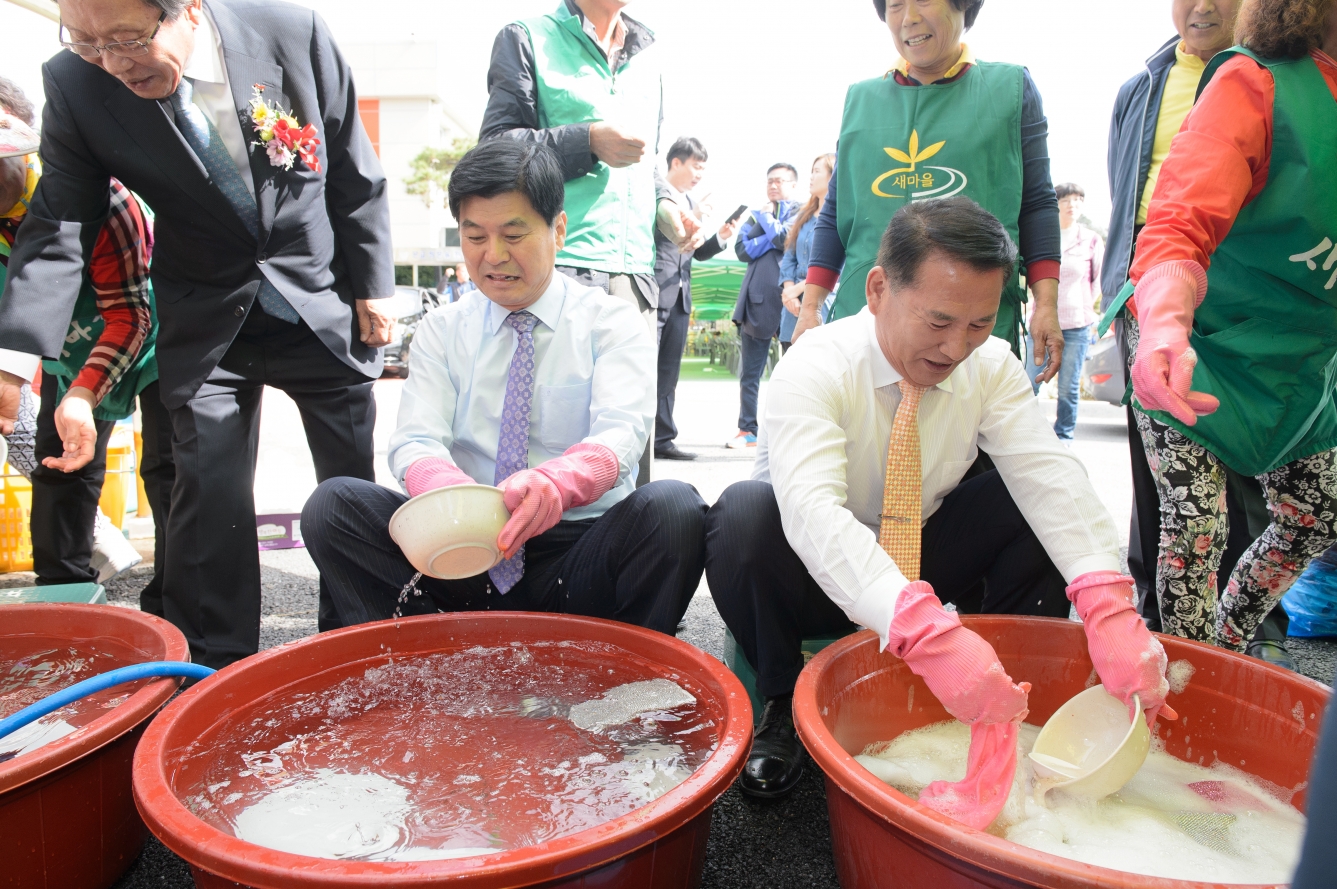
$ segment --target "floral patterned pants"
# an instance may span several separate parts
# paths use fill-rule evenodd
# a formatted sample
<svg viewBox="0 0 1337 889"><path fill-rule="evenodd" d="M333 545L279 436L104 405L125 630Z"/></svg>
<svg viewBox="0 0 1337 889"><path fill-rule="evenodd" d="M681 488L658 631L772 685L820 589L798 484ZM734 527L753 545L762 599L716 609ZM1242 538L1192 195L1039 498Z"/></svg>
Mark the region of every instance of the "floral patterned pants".
<svg viewBox="0 0 1337 889"><path fill-rule="evenodd" d="M1161 537L1157 566L1156 591L1165 632L1243 652L1258 625L1311 561L1337 542L1337 449L1311 455L1259 475L1272 519L1267 529L1240 558L1218 603L1217 574L1228 535L1225 467L1213 453L1173 428L1135 409L1136 424L1160 493ZM1135 320L1124 323L1131 361L1136 352L1138 334Z"/></svg>

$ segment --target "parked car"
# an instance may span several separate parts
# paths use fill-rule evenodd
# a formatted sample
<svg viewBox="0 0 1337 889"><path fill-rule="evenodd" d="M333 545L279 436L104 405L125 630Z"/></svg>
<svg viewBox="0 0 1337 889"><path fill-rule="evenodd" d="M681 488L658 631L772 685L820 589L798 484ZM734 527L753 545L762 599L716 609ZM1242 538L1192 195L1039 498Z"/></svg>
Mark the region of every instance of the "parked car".
<svg viewBox="0 0 1337 889"><path fill-rule="evenodd" d="M1127 386L1126 371L1116 337L1108 336L1099 340L1089 348L1082 374L1083 389L1094 399L1118 406L1122 405Z"/></svg>
<svg viewBox="0 0 1337 889"><path fill-rule="evenodd" d="M394 295L382 300L382 309L396 318L392 331L390 343L384 347L384 376L407 377L409 369L409 358L412 337L418 323L426 312L436 306L435 293L425 288L401 285L395 287Z"/></svg>

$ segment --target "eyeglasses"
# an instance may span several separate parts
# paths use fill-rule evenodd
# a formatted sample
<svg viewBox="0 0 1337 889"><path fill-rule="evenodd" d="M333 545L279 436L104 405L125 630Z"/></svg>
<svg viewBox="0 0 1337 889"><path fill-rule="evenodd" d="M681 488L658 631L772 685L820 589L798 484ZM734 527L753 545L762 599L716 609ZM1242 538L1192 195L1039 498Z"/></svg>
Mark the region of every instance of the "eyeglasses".
<svg viewBox="0 0 1337 889"><path fill-rule="evenodd" d="M137 40L117 42L101 45L77 42L67 39L70 35L67 28L61 23L59 31L59 42L65 48L86 59L99 57L104 51L119 57L132 57L146 55L149 51L150 45L159 31L166 16L165 9L161 14L151 33L145 38Z"/></svg>

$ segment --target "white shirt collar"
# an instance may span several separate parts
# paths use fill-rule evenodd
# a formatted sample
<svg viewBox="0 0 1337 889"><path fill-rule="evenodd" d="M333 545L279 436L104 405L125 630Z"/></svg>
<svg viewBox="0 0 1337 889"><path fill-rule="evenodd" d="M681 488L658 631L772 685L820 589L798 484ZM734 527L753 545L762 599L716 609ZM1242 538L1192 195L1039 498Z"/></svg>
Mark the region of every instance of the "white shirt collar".
<svg viewBox="0 0 1337 889"><path fill-rule="evenodd" d="M904 378L888 360L877 338L876 329L876 318L866 306L860 311L859 316L866 318L866 325L872 356L871 362L874 388L882 388L899 383ZM952 377L963 370L966 362L962 361L948 378L933 387L949 393L953 392Z"/></svg>
<svg viewBox="0 0 1337 889"><path fill-rule="evenodd" d="M539 321L552 330L556 330L565 300L567 279L564 274L554 269L550 283L541 297L522 311L527 311L537 317ZM512 312L497 303L489 300L486 328L488 334L495 335L503 328L505 320Z"/></svg>
<svg viewBox="0 0 1337 889"><path fill-rule="evenodd" d="M205 7L195 32L195 46L190 60L182 74L196 82L226 83L226 71L220 36L209 12Z"/></svg>
<svg viewBox="0 0 1337 889"><path fill-rule="evenodd" d="M614 21L606 54L611 64L614 56L620 55L625 44L626 32L624 19L620 11ZM582 15L582 29L602 51L603 50L593 24L588 17Z"/></svg>

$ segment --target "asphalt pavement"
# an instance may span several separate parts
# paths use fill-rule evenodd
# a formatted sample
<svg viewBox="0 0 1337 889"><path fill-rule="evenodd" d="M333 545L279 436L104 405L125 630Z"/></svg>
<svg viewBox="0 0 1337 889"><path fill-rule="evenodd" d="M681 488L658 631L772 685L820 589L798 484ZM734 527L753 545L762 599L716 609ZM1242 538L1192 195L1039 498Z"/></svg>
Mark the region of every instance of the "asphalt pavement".
<svg viewBox="0 0 1337 889"><path fill-rule="evenodd" d="M779 802L757 802L731 789L716 803L702 886L708 889L790 889L836 889L838 885L832 855L822 778L811 763L794 795ZM683 381L678 392L679 446L701 456L693 462L655 461L654 478L677 478L694 484L709 503L730 483L749 477L752 455L722 447L733 434L738 398L736 381ZM296 407L282 393L267 391L265 397L256 492L259 512L297 512L315 484ZM317 571L304 549L262 553L263 602L261 644L264 648L313 634L316 628ZM1084 461L1098 493L1126 535L1130 497L1127 438L1121 409L1089 402L1082 405L1074 450ZM152 838L143 853L115 889L187 889L193 886L187 865ZM725 630L703 580L688 612L685 640L722 659ZM1337 643L1292 640L1287 644L1305 674L1331 685L1337 663ZM380 413L377 425L378 474L385 483L391 481L383 458L403 383L386 379L375 387ZM115 604L135 608L137 592L148 579L148 569L140 567L108 584L109 599ZM1043 402L1052 416L1055 403Z"/></svg>

